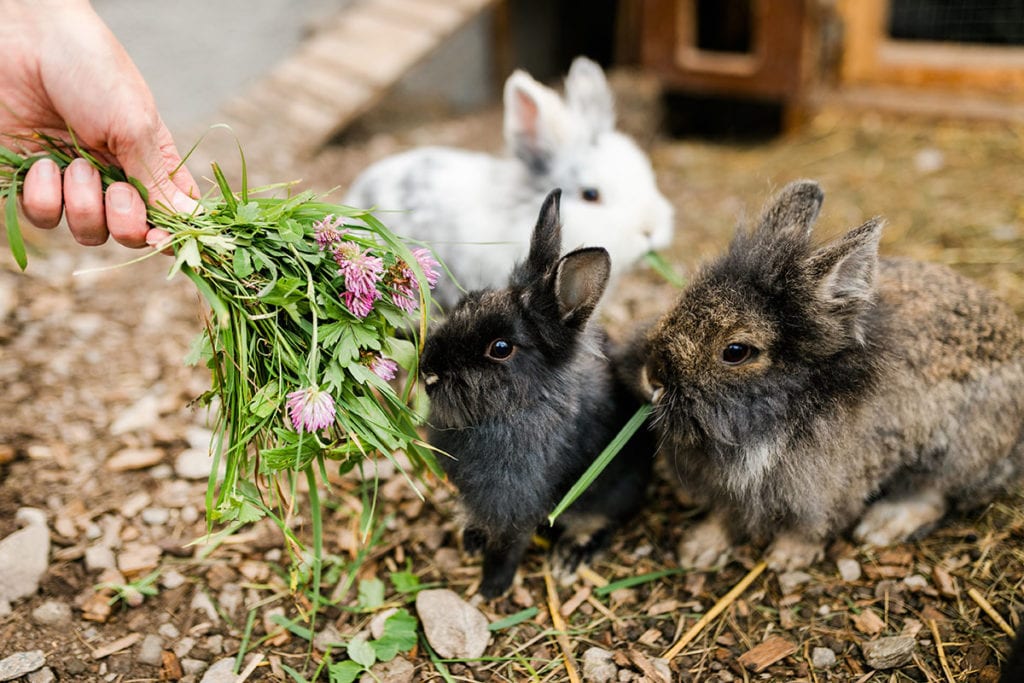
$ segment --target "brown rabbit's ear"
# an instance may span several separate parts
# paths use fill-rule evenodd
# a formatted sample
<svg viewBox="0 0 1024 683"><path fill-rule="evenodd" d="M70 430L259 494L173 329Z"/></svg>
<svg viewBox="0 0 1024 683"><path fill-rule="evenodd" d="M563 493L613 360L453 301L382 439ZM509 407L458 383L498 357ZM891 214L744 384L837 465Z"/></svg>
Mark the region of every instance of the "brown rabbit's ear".
<svg viewBox="0 0 1024 683"><path fill-rule="evenodd" d="M772 200L761 216L758 226L758 231L770 231L777 234L790 234L795 237L809 238L812 226L817 217L824 199L824 193L816 182L809 180L798 180L789 184L779 193Z"/></svg>
<svg viewBox="0 0 1024 683"><path fill-rule="evenodd" d="M588 320L604 291L610 275L610 256L605 249L598 247L577 249L563 257L557 264L553 285L562 320L567 326L580 327Z"/></svg>
<svg viewBox="0 0 1024 683"><path fill-rule="evenodd" d="M815 283L818 299L839 321L848 320L853 324L847 326L848 334L862 342L862 330L855 318L875 300L875 280L878 264L878 249L883 223L882 219L876 217L848 233L838 241L817 250L808 261L810 275Z"/></svg>

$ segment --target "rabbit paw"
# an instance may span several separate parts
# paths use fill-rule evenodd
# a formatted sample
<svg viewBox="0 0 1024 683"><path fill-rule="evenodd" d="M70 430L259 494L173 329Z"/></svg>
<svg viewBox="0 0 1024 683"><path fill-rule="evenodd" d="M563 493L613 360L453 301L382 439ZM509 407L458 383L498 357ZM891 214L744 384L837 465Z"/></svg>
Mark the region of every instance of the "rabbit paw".
<svg viewBox="0 0 1024 683"><path fill-rule="evenodd" d="M463 532L462 541L463 550L468 555L475 555L481 552L485 547L487 538L485 533L482 530L473 528L465 528Z"/></svg>
<svg viewBox="0 0 1024 683"><path fill-rule="evenodd" d="M854 538L860 542L882 547L907 540L913 536L929 529L942 518L946 510L944 497L938 491L926 491L910 496L906 496L896 499L883 499L871 505L853 532Z"/></svg>
<svg viewBox="0 0 1024 683"><path fill-rule="evenodd" d="M609 538L608 529L599 529L592 534L563 537L555 546L552 553L552 574L561 586L571 586L577 580L576 571L580 564L588 563L597 553L607 546Z"/></svg>
<svg viewBox="0 0 1024 683"><path fill-rule="evenodd" d="M713 515L690 529L681 543L679 549L679 561L681 566L685 568L707 569L722 563L727 555L731 545L728 531L722 521Z"/></svg>
<svg viewBox="0 0 1024 683"><path fill-rule="evenodd" d="M797 535L786 533L778 534L767 550L766 559L769 568L778 572L791 571L808 567L824 557L824 546L819 542Z"/></svg>

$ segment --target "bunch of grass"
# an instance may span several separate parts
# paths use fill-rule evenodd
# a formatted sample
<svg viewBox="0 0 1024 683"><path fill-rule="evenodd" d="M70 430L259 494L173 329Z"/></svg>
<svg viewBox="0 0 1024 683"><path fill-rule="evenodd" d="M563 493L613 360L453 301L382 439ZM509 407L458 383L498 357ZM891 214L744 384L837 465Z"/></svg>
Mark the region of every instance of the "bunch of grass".
<svg viewBox="0 0 1024 683"><path fill-rule="evenodd" d="M208 521L229 523L229 528L269 515L277 521L296 551L302 548L285 523L294 510L298 478L308 479L314 542L320 546L320 502L317 497L318 482L327 480L329 466L345 473L373 456L393 459L410 481L425 470L438 471L432 453L416 432L417 420L410 401L421 340L431 302L429 290L437 276L436 263L422 249L413 250L368 212L325 202L309 191L278 198L264 195L291 189L288 184L252 190L247 187L243 163L241 188L233 191L215 163L213 169L215 184L194 214L184 215L149 206L148 221L170 233L174 257L169 273L187 276L209 304L211 313L186 360L205 363L211 371L211 388L199 399L219 405L211 449L214 462L206 499ZM16 197L25 174L36 160L50 158L63 168L76 157L86 158L99 170L105 186L117 180L138 183L73 144L42 137L42 153L0 147L0 192L6 200L5 223L12 254L23 270L28 262L16 211ZM404 386L396 389L390 384L399 365L408 372ZM399 450L407 454L411 468L393 457ZM222 468L225 474L219 485L216 475Z"/></svg>

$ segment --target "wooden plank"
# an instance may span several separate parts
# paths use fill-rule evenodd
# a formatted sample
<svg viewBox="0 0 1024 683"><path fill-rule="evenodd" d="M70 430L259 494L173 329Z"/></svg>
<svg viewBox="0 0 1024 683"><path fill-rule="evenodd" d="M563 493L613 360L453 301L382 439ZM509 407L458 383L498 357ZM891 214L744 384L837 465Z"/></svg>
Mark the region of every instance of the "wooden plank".
<svg viewBox="0 0 1024 683"><path fill-rule="evenodd" d="M425 2L421 0L375 0L367 9L384 20L398 22L403 25L408 25L426 28L439 34L447 34L460 25L468 18L466 10L446 3L434 2Z"/></svg>

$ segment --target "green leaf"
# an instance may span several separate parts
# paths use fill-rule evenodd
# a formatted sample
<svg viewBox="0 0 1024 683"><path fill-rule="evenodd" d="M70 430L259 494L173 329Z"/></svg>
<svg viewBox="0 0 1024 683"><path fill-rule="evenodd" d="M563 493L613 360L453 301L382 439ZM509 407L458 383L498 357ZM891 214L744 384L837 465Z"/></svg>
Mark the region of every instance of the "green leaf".
<svg viewBox="0 0 1024 683"><path fill-rule="evenodd" d="M538 608L534 606L508 616L504 618L489 624L487 628L491 631L498 631L515 625L532 618L538 614Z"/></svg>
<svg viewBox="0 0 1024 683"><path fill-rule="evenodd" d="M380 638L370 642L379 661L390 661L400 652L406 652L412 650L418 639L417 629L418 623L416 618L403 608L399 610L385 621L383 633Z"/></svg>
<svg viewBox="0 0 1024 683"><path fill-rule="evenodd" d="M645 422L652 409L651 404L643 404L634 415L623 427L558 504L548 517L549 523L553 524L557 517L565 511L590 485L594 481L628 441Z"/></svg>
<svg viewBox="0 0 1024 683"><path fill-rule="evenodd" d="M243 279L255 272L252 264L252 258L248 250L244 249L238 249L234 252L232 265L234 274L238 278Z"/></svg>
<svg viewBox="0 0 1024 683"><path fill-rule="evenodd" d="M248 408L252 415L261 419L265 418L277 411L280 405L281 399L280 384L275 380L271 380L257 392L249 403Z"/></svg>
<svg viewBox="0 0 1024 683"><path fill-rule="evenodd" d="M191 342L189 350L183 360L184 364L191 366L198 365L200 361L208 359L212 353L212 349L209 338L205 330L195 336Z"/></svg>
<svg viewBox="0 0 1024 683"><path fill-rule="evenodd" d="M374 647L367 642L364 636L357 636L348 643L347 650L348 656L355 662L361 665L365 668L371 667L376 661L377 656Z"/></svg>
<svg viewBox="0 0 1024 683"><path fill-rule="evenodd" d="M358 592L358 606L364 610L373 610L378 608L383 604L384 600L385 587L382 581L376 577L371 579L364 579L360 581Z"/></svg>
<svg viewBox="0 0 1024 683"><path fill-rule="evenodd" d="M347 660L330 665L328 669L330 683L353 683L367 668L354 661Z"/></svg>
<svg viewBox="0 0 1024 683"><path fill-rule="evenodd" d="M289 243L295 243L303 241L305 236L302 226L298 221L288 218L279 222L278 227L278 233L282 241Z"/></svg>
<svg viewBox="0 0 1024 683"><path fill-rule="evenodd" d="M627 588L653 581L669 576L686 573L686 569L668 569L630 577L594 589L594 594L600 596L607 595L621 588Z"/></svg>
<svg viewBox="0 0 1024 683"><path fill-rule="evenodd" d="M399 572L393 572L390 576L391 582L397 592L402 593L409 593L417 591L420 586L420 578L410 571L401 571Z"/></svg>
<svg viewBox="0 0 1024 683"><path fill-rule="evenodd" d="M685 283L685 279L680 276L662 257L658 252L650 251L645 256L645 260L651 268L672 285L678 288L682 288Z"/></svg>
<svg viewBox="0 0 1024 683"><path fill-rule="evenodd" d="M17 200L18 182L15 178L7 190L5 213L5 226L11 252L20 269L24 271L27 266L27 256L17 216Z"/></svg>
<svg viewBox="0 0 1024 683"><path fill-rule="evenodd" d="M243 204L239 204L235 212L235 216L236 222L246 224L254 224L260 216L260 207L258 203L250 201Z"/></svg>

